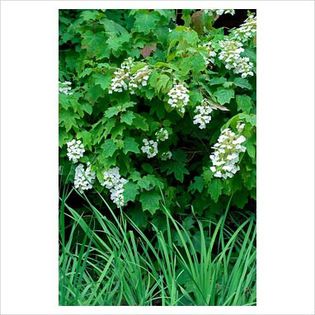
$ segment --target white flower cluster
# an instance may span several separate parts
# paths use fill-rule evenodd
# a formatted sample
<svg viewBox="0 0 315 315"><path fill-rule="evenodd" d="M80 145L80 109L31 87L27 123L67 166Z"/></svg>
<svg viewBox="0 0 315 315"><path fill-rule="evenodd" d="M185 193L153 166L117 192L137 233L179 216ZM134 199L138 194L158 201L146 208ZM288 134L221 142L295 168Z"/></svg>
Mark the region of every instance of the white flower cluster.
<svg viewBox="0 0 315 315"><path fill-rule="evenodd" d="M116 92L120 93L124 91L124 90L128 90L128 84L130 77L130 71L133 64L133 58L129 57L122 63L120 68L117 69L114 73L115 76L112 78L110 87L109 88L109 94L113 94L111 93Z"/></svg>
<svg viewBox="0 0 315 315"><path fill-rule="evenodd" d="M189 91L183 84L179 83L174 85L172 88L168 93L169 98L168 103L173 108L177 109L180 113L184 113L185 112L185 108L189 101Z"/></svg>
<svg viewBox="0 0 315 315"><path fill-rule="evenodd" d="M134 65L134 61L133 58L129 57L122 63L120 68L119 68L114 72L114 76L111 82L109 89L109 94L116 92L120 93L129 89L131 94L134 94L136 89L147 85L148 80L151 73L150 67L146 65L139 69L132 75L131 73L131 69Z"/></svg>
<svg viewBox="0 0 315 315"><path fill-rule="evenodd" d="M237 74L241 74L242 79L248 76L253 76L254 74L252 70L253 68L253 63L249 61L249 57L243 57L240 55L244 50L243 45L241 42L234 40L225 40L219 42L221 50L219 54L219 59L223 61L225 65L226 69L233 70Z"/></svg>
<svg viewBox="0 0 315 315"><path fill-rule="evenodd" d="M215 60L214 58L216 55L216 53L213 48L211 44L211 42L207 42L209 43L205 43L201 46L205 47L208 53L208 55L209 56L205 57L205 61L206 65L213 64L214 64Z"/></svg>
<svg viewBox="0 0 315 315"><path fill-rule="evenodd" d="M256 32L256 17L254 14L250 14L243 24L238 28L233 30L231 34L233 39L235 39L239 41L245 42L255 36Z"/></svg>
<svg viewBox="0 0 315 315"><path fill-rule="evenodd" d="M141 151L146 154L148 158L151 158L157 155L158 151L158 143L155 141L151 140L143 139L143 144L145 144L141 147Z"/></svg>
<svg viewBox="0 0 315 315"><path fill-rule="evenodd" d="M228 14L233 15L235 14L235 10L233 9L218 9L214 11L217 13L215 14L219 15Z"/></svg>
<svg viewBox="0 0 315 315"><path fill-rule="evenodd" d="M214 153L210 155L213 166L210 167L211 171L213 172L215 177L222 178L231 178L241 169L237 164L239 161L239 154L246 151L246 147L242 145L247 139L242 135L235 133L228 128L223 130L217 142L214 146ZM244 123L238 126L238 131L241 132L244 127Z"/></svg>
<svg viewBox="0 0 315 315"><path fill-rule="evenodd" d="M172 152L170 151L166 151L168 152L163 152L161 155L161 160L165 161L171 159L172 157Z"/></svg>
<svg viewBox="0 0 315 315"><path fill-rule="evenodd" d="M118 207L122 207L124 204L124 198L123 194L124 190L124 185L128 182L126 179L122 178L119 172L119 168L118 167L114 167L103 173L104 181L102 185L109 189L111 194L110 198Z"/></svg>
<svg viewBox="0 0 315 315"><path fill-rule="evenodd" d="M253 70L253 64L248 57L241 57L238 61L238 62L234 70L235 73L237 74L241 74L241 76L242 78L246 78L248 76L252 76L254 75Z"/></svg>
<svg viewBox="0 0 315 315"><path fill-rule="evenodd" d="M206 99L203 99L202 103L196 107L195 112L196 114L193 119L193 124L199 124L199 128L201 129L205 129L207 124L211 121L211 116L212 108L209 103Z"/></svg>
<svg viewBox="0 0 315 315"><path fill-rule="evenodd" d="M129 84L130 93L133 94L134 94L136 89L141 87L142 86L146 86L150 75L151 73L151 71L147 65L142 68L136 71L136 73L131 76Z"/></svg>
<svg viewBox="0 0 315 315"><path fill-rule="evenodd" d="M71 84L73 84L69 81L67 81L61 82L59 80L59 93L61 93L67 95L71 95L74 93L72 92L71 91Z"/></svg>
<svg viewBox="0 0 315 315"><path fill-rule="evenodd" d="M233 9L219 9L215 10L207 9L203 11L207 14L213 15L214 14L221 16L219 15L228 14L234 15L235 14L235 10Z"/></svg>
<svg viewBox="0 0 315 315"><path fill-rule="evenodd" d="M88 190L92 188L95 180L95 172L91 170L91 167L89 162L86 169L84 169L84 165L80 164L76 167L75 172L74 182L74 186L81 194L84 190Z"/></svg>
<svg viewBox="0 0 315 315"><path fill-rule="evenodd" d="M73 161L73 163L77 163L80 158L84 156L83 155L85 151L83 143L79 140L76 140L74 139L68 142L67 143L67 155L70 161Z"/></svg>
<svg viewBox="0 0 315 315"><path fill-rule="evenodd" d="M158 142L162 142L168 139L169 135L168 131L164 128L162 128L158 130L155 134L156 137Z"/></svg>

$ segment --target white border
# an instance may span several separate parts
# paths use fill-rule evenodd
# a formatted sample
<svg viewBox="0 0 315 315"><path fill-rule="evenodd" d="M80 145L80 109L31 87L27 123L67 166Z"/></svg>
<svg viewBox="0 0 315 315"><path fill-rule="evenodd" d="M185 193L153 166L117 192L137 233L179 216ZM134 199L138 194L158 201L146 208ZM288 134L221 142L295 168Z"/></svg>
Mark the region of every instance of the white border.
<svg viewBox="0 0 315 315"><path fill-rule="evenodd" d="M314 183L313 179L314 141L314 59L314 2L292 1L210 1L131 2L69 1L8 1L1 4L2 84L1 146L2 152L1 248L2 264L1 272L2 314L235 314L314 314L313 298L314 294L314 218L313 207ZM57 193L57 123L58 119L56 87L57 77L57 8L258 8L258 235L258 307L58 307L57 238L58 232Z"/></svg>

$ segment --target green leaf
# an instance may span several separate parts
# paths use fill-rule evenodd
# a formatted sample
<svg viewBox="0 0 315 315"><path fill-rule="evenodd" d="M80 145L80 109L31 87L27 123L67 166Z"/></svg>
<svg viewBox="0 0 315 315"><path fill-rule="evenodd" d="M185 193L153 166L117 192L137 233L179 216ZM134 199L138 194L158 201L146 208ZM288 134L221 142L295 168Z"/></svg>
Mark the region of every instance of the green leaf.
<svg viewBox="0 0 315 315"><path fill-rule="evenodd" d="M237 77L234 80L234 84L237 86L242 88L245 89L251 90L252 88L251 84L248 82L249 81L243 78Z"/></svg>
<svg viewBox="0 0 315 315"><path fill-rule="evenodd" d="M114 141L111 139L107 139L102 146L102 148L104 152L104 157L111 157L115 152L117 148Z"/></svg>
<svg viewBox="0 0 315 315"><path fill-rule="evenodd" d="M112 51L116 52L117 51L124 47L125 44L131 39L131 35L127 33L123 34L118 37L114 36L109 38L106 42Z"/></svg>
<svg viewBox="0 0 315 315"><path fill-rule="evenodd" d="M111 107L105 111L104 115L106 118L110 118L114 116L118 115L119 111L120 113L120 108L118 107Z"/></svg>
<svg viewBox="0 0 315 315"><path fill-rule="evenodd" d="M136 181L140 180L141 178L141 174L137 171L133 170L135 171L132 171L129 177L131 180Z"/></svg>
<svg viewBox="0 0 315 315"><path fill-rule="evenodd" d="M198 33L191 29L191 28L184 26L177 26L169 35L169 42L170 42L168 50L168 54L170 54L171 49L175 47L175 51L179 51L184 50L190 47L196 47L199 40L199 38ZM170 55L168 59L174 59Z"/></svg>
<svg viewBox="0 0 315 315"><path fill-rule="evenodd" d="M124 191L123 196L124 194L124 199L125 203L129 202L130 201L134 202L138 193L139 193L138 189L138 185L132 182L127 182L124 186Z"/></svg>
<svg viewBox="0 0 315 315"><path fill-rule="evenodd" d="M188 190L192 192L192 193L196 193L194 192L197 191L201 193L204 187L204 182L202 177L201 176L197 176L195 177L194 178L194 182L190 184Z"/></svg>
<svg viewBox="0 0 315 315"><path fill-rule="evenodd" d="M160 204L161 196L159 192L153 191L144 191L146 192L142 192L140 196L140 201L144 210L148 210L151 214L153 214L160 208Z"/></svg>
<svg viewBox="0 0 315 315"><path fill-rule="evenodd" d="M93 71L93 69L91 68L85 68L78 76L79 78L83 78L90 75Z"/></svg>
<svg viewBox="0 0 315 315"><path fill-rule="evenodd" d="M151 164L147 163L143 163L141 166L144 171L149 174L152 174L154 171L154 169Z"/></svg>
<svg viewBox="0 0 315 315"><path fill-rule="evenodd" d="M139 145L135 140L135 139L131 137L128 137L124 139L124 146L123 150L124 154L125 154L129 153L127 152L140 153L139 146Z"/></svg>
<svg viewBox="0 0 315 315"><path fill-rule="evenodd" d="M83 130L77 133L77 139L82 139L83 141L84 146L85 146L89 147L92 143L92 137L91 133L85 130Z"/></svg>
<svg viewBox="0 0 315 315"><path fill-rule="evenodd" d="M255 142L256 140L254 136L253 136L247 140L245 145L246 145L247 152L248 154L252 159L253 160L255 160L256 152Z"/></svg>
<svg viewBox="0 0 315 315"><path fill-rule="evenodd" d="M203 98L203 97L200 91L198 90L191 90L189 94L190 98L190 103L193 105L200 104L202 102Z"/></svg>
<svg viewBox="0 0 315 315"><path fill-rule="evenodd" d="M90 115L92 114L93 110L93 109L92 105L86 102L85 102L81 104L80 109L81 110L89 114Z"/></svg>
<svg viewBox="0 0 315 315"><path fill-rule="evenodd" d="M165 74L161 74L161 75L157 77L156 81L154 82L151 81L151 85L153 85L158 93L163 92L161 93L166 93L167 91L168 83L170 82L170 78L169 76Z"/></svg>
<svg viewBox="0 0 315 315"><path fill-rule="evenodd" d="M246 204L248 201L248 195L247 193L242 191L243 192L237 192L235 195L234 193L232 201L239 209L243 209Z"/></svg>
<svg viewBox="0 0 315 315"><path fill-rule="evenodd" d="M120 121L126 123L128 125L132 125L133 120L135 117L134 113L130 111L128 111L124 113L121 116Z"/></svg>
<svg viewBox="0 0 315 315"><path fill-rule="evenodd" d="M115 52L122 48L131 38L131 36L125 28L112 20L108 19L102 19L101 24L105 25L104 26L105 31L108 37L109 37L106 42L107 43L109 48L114 52Z"/></svg>
<svg viewBox="0 0 315 315"><path fill-rule="evenodd" d="M149 126L145 118L146 117L144 117L139 114L135 113L135 117L133 121L133 127L134 125L136 129L140 129L144 131L148 131L149 130Z"/></svg>
<svg viewBox="0 0 315 315"><path fill-rule="evenodd" d="M100 86L101 85L91 85L93 86L89 86L87 92L87 100L94 103L98 98L104 94L104 92Z"/></svg>
<svg viewBox="0 0 315 315"><path fill-rule="evenodd" d="M208 183L212 180L213 176L213 173L209 170L211 169L205 169L202 174L203 180L207 183Z"/></svg>
<svg viewBox="0 0 315 315"><path fill-rule="evenodd" d="M230 102L231 99L234 98L234 90L230 89L219 88L219 89L215 91L213 95L215 96L217 100L220 105L223 105Z"/></svg>
<svg viewBox="0 0 315 315"><path fill-rule="evenodd" d="M203 56L200 54L194 54L194 55L186 57L187 58L181 58L179 63L179 67L183 76L187 75L190 72L194 73L192 74L197 74L202 71L205 70L206 66Z"/></svg>
<svg viewBox="0 0 315 315"><path fill-rule="evenodd" d="M122 105L118 106L120 109L120 111L124 111L128 108L133 107L135 104L135 102L129 101L128 102L124 102Z"/></svg>
<svg viewBox="0 0 315 315"><path fill-rule="evenodd" d="M61 111L59 116L60 122L60 124L65 126L67 132L74 127L78 126L77 125L77 120L81 117L77 114L70 111L62 110L64 111Z"/></svg>
<svg viewBox="0 0 315 315"><path fill-rule="evenodd" d="M95 10L84 10L80 15L84 21L94 20L99 16L100 12L101 11Z"/></svg>
<svg viewBox="0 0 315 315"><path fill-rule="evenodd" d="M92 75L95 81L95 84L100 85L103 90L107 90L110 85L111 81L111 74L109 73L104 74L100 73L96 73Z"/></svg>
<svg viewBox="0 0 315 315"><path fill-rule="evenodd" d="M254 168L253 170L252 168L250 172L241 172L241 175L243 179L244 185L244 186L250 190L254 188L255 188L256 184L256 169Z"/></svg>
<svg viewBox="0 0 315 315"><path fill-rule="evenodd" d="M151 190L156 187L157 187L162 189L164 186L164 184L157 176L149 174L149 175L144 176L138 180L138 183L139 187L145 190Z"/></svg>
<svg viewBox="0 0 315 315"><path fill-rule="evenodd" d="M223 87L228 89L228 88L232 87L234 83L230 81L225 81L227 82L223 83Z"/></svg>
<svg viewBox="0 0 315 315"><path fill-rule="evenodd" d="M139 33L148 34L153 31L156 26L156 25L159 20L159 16L157 13L143 10L140 10L135 14L134 30Z"/></svg>
<svg viewBox="0 0 315 315"><path fill-rule="evenodd" d="M82 34L83 39L82 40L82 48L86 49L87 53L90 57L95 57L98 59L104 58L108 58L110 54L110 48L106 42L107 37L105 33L106 32L94 32L90 30L89 30Z"/></svg>
<svg viewBox="0 0 315 315"><path fill-rule="evenodd" d="M256 126L256 115L254 114L250 114L250 115L242 113L240 113L239 116L240 119L244 119L245 121L249 123L253 126Z"/></svg>
<svg viewBox="0 0 315 315"><path fill-rule="evenodd" d="M117 23L111 19L105 18L104 18L100 21L104 28L105 32L109 35L118 35L123 34L127 32L125 28L121 25Z"/></svg>
<svg viewBox="0 0 315 315"><path fill-rule="evenodd" d="M164 164L161 168L162 171L166 171L167 175L174 174L175 178L182 183L184 179L184 175L189 173L188 169L185 167L186 163L186 156L185 152L181 150L178 150L173 153L172 160L170 160L164 163Z"/></svg>
<svg viewBox="0 0 315 315"><path fill-rule="evenodd" d="M252 101L250 97L246 95L237 95L236 98L237 107L238 111L240 111L244 112L248 114L250 113L253 106L253 105Z"/></svg>
<svg viewBox="0 0 315 315"><path fill-rule="evenodd" d="M191 22L191 18L192 10L190 9L183 9L182 12L182 19L183 19L185 24L184 25L188 27L189 27Z"/></svg>
<svg viewBox="0 0 315 315"><path fill-rule="evenodd" d="M190 230L192 228L195 221L192 215L188 215L183 221L183 226L186 230Z"/></svg>
<svg viewBox="0 0 315 315"><path fill-rule="evenodd" d="M221 180L217 179L211 179L213 180L209 183L208 190L208 191L212 199L216 202L218 201L219 197L221 194L222 188L222 184Z"/></svg>
<svg viewBox="0 0 315 315"><path fill-rule="evenodd" d="M209 84L210 86L217 85L221 85L223 84L228 80L224 77L216 77L209 80Z"/></svg>

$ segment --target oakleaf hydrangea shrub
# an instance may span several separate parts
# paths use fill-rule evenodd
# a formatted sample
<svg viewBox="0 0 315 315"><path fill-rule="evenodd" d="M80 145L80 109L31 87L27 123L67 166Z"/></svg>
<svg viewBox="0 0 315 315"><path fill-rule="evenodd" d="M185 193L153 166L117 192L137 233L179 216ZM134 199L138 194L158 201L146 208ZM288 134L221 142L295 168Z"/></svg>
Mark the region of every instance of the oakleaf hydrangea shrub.
<svg viewBox="0 0 315 315"><path fill-rule="evenodd" d="M237 10L189 10L182 10L180 20L175 10L60 10L60 67L59 90L60 112L59 118L60 172L62 184L71 185L80 192L96 197L96 191L100 192L113 208L121 208L140 223L146 224L146 218L154 218L158 221L162 200L173 213L192 213L205 216L211 216L224 211L227 201L232 197L231 205L241 209L251 200L255 200L256 166L255 150L256 104L255 74L256 70L256 17L254 12L247 12L247 17L237 26L228 30L215 27L217 19L237 15Z"/></svg>

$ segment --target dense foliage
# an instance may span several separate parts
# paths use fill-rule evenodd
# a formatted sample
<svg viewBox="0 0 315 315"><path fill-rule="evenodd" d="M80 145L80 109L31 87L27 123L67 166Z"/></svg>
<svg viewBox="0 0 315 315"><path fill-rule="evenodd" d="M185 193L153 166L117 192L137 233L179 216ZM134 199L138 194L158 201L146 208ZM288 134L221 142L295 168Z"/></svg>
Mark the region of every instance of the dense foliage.
<svg viewBox="0 0 315 315"><path fill-rule="evenodd" d="M92 186L109 200L114 201L117 206L123 206L130 216L144 224L148 216L158 217L163 190L167 206L172 212L191 213L191 204L196 214L208 216L221 212L232 194L232 205L241 209L251 200L255 199L255 32L255 18L252 12L240 27L227 30L215 27L215 22L220 15L234 13L221 10L181 10L181 17L178 10L61 10L60 15L60 167L63 183L75 181L75 188L93 194Z"/></svg>
<svg viewBox="0 0 315 315"><path fill-rule="evenodd" d="M251 10L214 10L60 10L59 67L60 218L59 300L61 305L256 305L255 191L256 183L256 107L255 57L256 17ZM236 18L233 26L224 27L224 20Z"/></svg>

